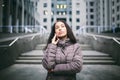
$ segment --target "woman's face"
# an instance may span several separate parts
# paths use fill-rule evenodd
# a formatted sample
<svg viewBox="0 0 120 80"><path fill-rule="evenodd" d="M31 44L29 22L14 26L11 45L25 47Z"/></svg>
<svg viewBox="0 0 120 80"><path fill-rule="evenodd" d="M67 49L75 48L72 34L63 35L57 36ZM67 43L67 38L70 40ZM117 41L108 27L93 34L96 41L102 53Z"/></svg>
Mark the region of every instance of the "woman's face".
<svg viewBox="0 0 120 80"><path fill-rule="evenodd" d="M67 30L64 23L62 22L57 22L55 25L55 32L57 37L60 38L65 37L67 34Z"/></svg>

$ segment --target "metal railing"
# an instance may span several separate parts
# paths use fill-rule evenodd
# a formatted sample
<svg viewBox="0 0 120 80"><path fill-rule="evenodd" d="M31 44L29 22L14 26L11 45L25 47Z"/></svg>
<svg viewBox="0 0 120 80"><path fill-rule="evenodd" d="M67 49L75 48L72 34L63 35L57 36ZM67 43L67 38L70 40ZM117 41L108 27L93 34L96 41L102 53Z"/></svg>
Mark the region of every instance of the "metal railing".
<svg viewBox="0 0 120 80"><path fill-rule="evenodd" d="M115 29L116 27L102 26L81 26L83 27L79 27L81 28L77 30L76 33L79 34L92 33L98 33L98 34L105 31L112 31L112 33L115 33Z"/></svg>
<svg viewBox="0 0 120 80"><path fill-rule="evenodd" d="M3 45L0 45L0 47L9 47L12 46L16 41L19 40L20 38L31 37L31 40L33 40L35 38L35 36L37 36L37 35L45 35L45 34L48 34L48 31L43 26L40 26L40 25L35 25L34 27L33 25L27 25L27 26L4 26L4 27L0 26L0 32L4 31L4 30L10 33L12 33L15 32L16 34L20 32L22 32L22 33L32 33L28 35L18 36L18 37L11 37L11 38L0 39L0 42L11 41L11 43L9 43L8 45L4 45L4 44ZM12 41L11 40L12 40Z"/></svg>
<svg viewBox="0 0 120 80"><path fill-rule="evenodd" d="M15 33L22 33L20 32L25 33L39 33L39 32L44 34L44 33L48 32L43 26L39 25L33 25L35 26L31 25L25 25L27 26L23 25L24 26L20 25L22 26L0 26L0 32L4 32Z"/></svg>
<svg viewBox="0 0 120 80"><path fill-rule="evenodd" d="M16 41L18 41L20 39L28 37L32 37L29 39L32 40L37 36L40 36L42 34L40 33L35 33L33 34L25 35L14 37L2 39L1 38L0 42L3 42L13 40L7 45L0 45L0 47L4 47L2 48L6 47L9 47L16 43Z"/></svg>
<svg viewBox="0 0 120 80"><path fill-rule="evenodd" d="M15 38L12 42L7 45L0 45L0 47L9 47L13 45L19 38L17 38L19 37Z"/></svg>
<svg viewBox="0 0 120 80"><path fill-rule="evenodd" d="M108 39L112 39L114 41L118 44L120 45L120 40L119 42L120 38L116 37L112 37L103 35L98 35L87 33L84 35L92 36L94 40L97 40L97 37L102 38Z"/></svg>
<svg viewBox="0 0 120 80"><path fill-rule="evenodd" d="M106 38L107 39L111 39L116 42L116 43L120 45L120 40L119 42L120 38L116 37L113 37L100 35L91 34L91 33L95 33L100 34L101 32L111 30L114 34L115 32L115 28L117 27L113 26L111 27L103 26L105 27L101 26L83 26L74 33L77 34L79 35L79 34L91 36L95 39L93 40L97 40L97 37Z"/></svg>

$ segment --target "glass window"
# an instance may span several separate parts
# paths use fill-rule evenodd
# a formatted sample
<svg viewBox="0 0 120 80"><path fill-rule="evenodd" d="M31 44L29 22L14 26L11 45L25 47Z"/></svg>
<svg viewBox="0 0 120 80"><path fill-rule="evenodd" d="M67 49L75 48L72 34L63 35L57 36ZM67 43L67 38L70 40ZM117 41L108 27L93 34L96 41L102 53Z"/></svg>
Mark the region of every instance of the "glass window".
<svg viewBox="0 0 120 80"><path fill-rule="evenodd" d="M81 5L79 4L81 3L76 3L77 6Z"/></svg>
<svg viewBox="0 0 120 80"><path fill-rule="evenodd" d="M51 22L55 21L54 20L54 18L51 18Z"/></svg>
<svg viewBox="0 0 120 80"><path fill-rule="evenodd" d="M114 1L112 1L112 6L114 6Z"/></svg>
<svg viewBox="0 0 120 80"><path fill-rule="evenodd" d="M63 4L60 4L56 5L56 8L59 9L66 9L67 7L67 5Z"/></svg>
<svg viewBox="0 0 120 80"><path fill-rule="evenodd" d="M52 9L54 6L53 2L51 5Z"/></svg>
<svg viewBox="0 0 120 80"><path fill-rule="evenodd" d="M117 18L117 20L120 20L120 15L118 13Z"/></svg>
<svg viewBox="0 0 120 80"><path fill-rule="evenodd" d="M90 12L94 12L94 9L90 9Z"/></svg>
<svg viewBox="0 0 120 80"><path fill-rule="evenodd" d="M94 19L94 15L90 15L90 19Z"/></svg>
<svg viewBox="0 0 120 80"><path fill-rule="evenodd" d="M115 10L113 8L112 11L113 15L115 12Z"/></svg>
<svg viewBox="0 0 120 80"><path fill-rule="evenodd" d="M44 26L45 29L47 29L47 26Z"/></svg>
<svg viewBox="0 0 120 80"><path fill-rule="evenodd" d="M80 11L76 11L76 14L79 15L80 13Z"/></svg>
<svg viewBox="0 0 120 80"><path fill-rule="evenodd" d="M117 11L119 11L120 10L120 6L117 6Z"/></svg>
<svg viewBox="0 0 120 80"><path fill-rule="evenodd" d="M80 7L80 3L76 3L76 7Z"/></svg>
<svg viewBox="0 0 120 80"><path fill-rule="evenodd" d="M69 14L72 15L72 11L69 11Z"/></svg>
<svg viewBox="0 0 120 80"><path fill-rule="evenodd" d="M80 19L78 18L77 17L76 22L80 22Z"/></svg>
<svg viewBox="0 0 120 80"><path fill-rule="evenodd" d="M90 2L90 6L94 6L94 2Z"/></svg>
<svg viewBox="0 0 120 80"><path fill-rule="evenodd" d="M48 13L48 11L46 10L44 10L44 15L47 15Z"/></svg>
<svg viewBox="0 0 120 80"><path fill-rule="evenodd" d="M47 18L45 18L44 17L43 22L47 22Z"/></svg>
<svg viewBox="0 0 120 80"><path fill-rule="evenodd" d="M112 19L113 23L115 20L114 16Z"/></svg>
<svg viewBox="0 0 120 80"><path fill-rule="evenodd" d="M86 12L88 12L88 9L86 9Z"/></svg>
<svg viewBox="0 0 120 80"><path fill-rule="evenodd" d="M54 15L54 11L53 12L52 10L51 15Z"/></svg>
<svg viewBox="0 0 120 80"><path fill-rule="evenodd" d="M88 6L88 2L86 2L86 6Z"/></svg>
<svg viewBox="0 0 120 80"><path fill-rule="evenodd" d="M91 20L90 25L94 25L94 22L92 21Z"/></svg>
<svg viewBox="0 0 120 80"><path fill-rule="evenodd" d="M80 29L80 26L76 26L76 30Z"/></svg>
<svg viewBox="0 0 120 80"><path fill-rule="evenodd" d="M120 2L120 0L117 0L117 3Z"/></svg>
<svg viewBox="0 0 120 80"><path fill-rule="evenodd" d="M44 3L43 7L47 7L47 3Z"/></svg>
<svg viewBox="0 0 120 80"><path fill-rule="evenodd" d="M72 22L72 18L69 18L69 21Z"/></svg>
<svg viewBox="0 0 120 80"><path fill-rule="evenodd" d="M57 11L57 15L66 15L68 13L65 11Z"/></svg>
<svg viewBox="0 0 120 80"><path fill-rule="evenodd" d="M56 8L60 8L59 5L56 5Z"/></svg>

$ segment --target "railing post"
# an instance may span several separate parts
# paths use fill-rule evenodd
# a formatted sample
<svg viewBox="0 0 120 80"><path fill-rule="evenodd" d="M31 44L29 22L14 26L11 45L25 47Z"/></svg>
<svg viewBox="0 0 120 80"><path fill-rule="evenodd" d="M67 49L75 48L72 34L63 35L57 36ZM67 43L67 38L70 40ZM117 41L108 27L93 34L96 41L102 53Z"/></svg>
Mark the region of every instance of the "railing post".
<svg viewBox="0 0 120 80"><path fill-rule="evenodd" d="M100 33L100 26L97 26L98 31L97 29L99 35Z"/></svg>
<svg viewBox="0 0 120 80"><path fill-rule="evenodd" d="M112 32L115 33L115 26L112 26Z"/></svg>

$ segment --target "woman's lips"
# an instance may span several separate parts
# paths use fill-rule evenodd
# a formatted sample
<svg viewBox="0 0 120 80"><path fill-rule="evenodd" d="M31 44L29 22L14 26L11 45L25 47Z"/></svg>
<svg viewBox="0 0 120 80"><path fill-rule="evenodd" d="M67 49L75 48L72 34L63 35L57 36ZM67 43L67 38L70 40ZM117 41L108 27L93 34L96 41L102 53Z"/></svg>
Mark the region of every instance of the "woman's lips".
<svg viewBox="0 0 120 80"><path fill-rule="evenodd" d="M59 35L63 33L64 32L60 32L58 33Z"/></svg>

